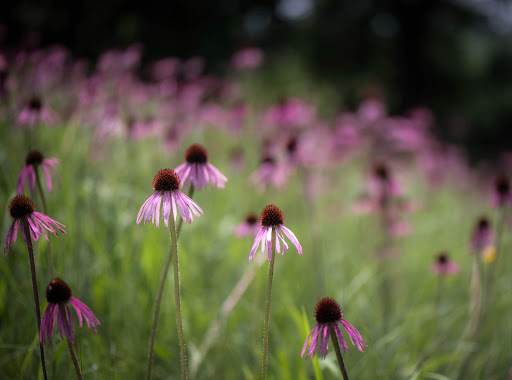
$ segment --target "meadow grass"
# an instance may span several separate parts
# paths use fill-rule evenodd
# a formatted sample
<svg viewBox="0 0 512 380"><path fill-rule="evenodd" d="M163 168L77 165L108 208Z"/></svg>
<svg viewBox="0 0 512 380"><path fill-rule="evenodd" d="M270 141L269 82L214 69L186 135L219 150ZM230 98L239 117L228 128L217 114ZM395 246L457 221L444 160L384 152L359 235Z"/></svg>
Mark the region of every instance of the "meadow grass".
<svg viewBox="0 0 512 380"><path fill-rule="evenodd" d="M268 189L260 193L247 180L258 164L259 148L254 142L255 130L247 126L237 138L217 128L201 128L189 133L175 153L162 150L156 138L133 140L114 138L94 146L90 129L71 123L42 128L30 133L0 122L0 193L4 211L0 226L3 243L11 221L6 209L10 198L14 196L17 176L29 151L36 148L49 157L59 157L62 186L47 194L48 216L66 225L67 234L49 237L56 273L70 285L74 295L88 305L101 322L96 336L90 328L75 329L76 350L85 379L140 379L145 375L149 335L156 291L170 243L168 229L149 224L137 226L135 220L140 207L152 192L152 180L158 169L178 167L188 146L196 142L208 148L210 161L229 178L225 189L195 191L194 198L205 214L181 230L179 245L183 321L189 365L196 357L208 326L218 317L220 306L249 266L259 264L248 260L253 238L236 239L231 230L251 211L258 213L268 204L277 204L305 251L300 258L293 247L276 258L270 327L268 371L270 379L292 380L340 378L333 349L329 350L326 360L300 358L303 343L315 322L313 313L316 302L324 296L338 300L346 317L359 331L368 346L363 354L351 346L352 354L343 355L347 369L352 379L505 379L512 364L512 306L508 226L505 230L492 298L487 301L481 328L473 339L462 338L469 314L469 288L473 256L468 251L468 238L479 214L494 216L486 194L450 181L435 189L426 184L412 164L404 168L401 180L406 196L421 206L406 218L414 225L410 235L393 240L399 254L384 262L375 259L380 230L374 215L356 216L350 209L366 182L366 157L356 155L342 165L321 170L326 183L312 202L305 199L301 174L296 171L284 190ZM24 242L19 236L11 255L0 259L0 379L42 379L39 357L28 259ZM261 372L261 348L267 274L266 262L226 319L207 354L198 362L197 379L258 379ZM152 378L179 378L180 366L172 278L167 280L157 333ZM45 351L50 379L69 379L75 376L64 341L56 333ZM429 272L436 253L445 249L461 267L461 273L445 278L441 301L436 303L437 277ZM50 279L44 238L34 243L42 312L46 306L44 291ZM389 310L384 316L379 285L382 276L388 276L392 289ZM240 172L230 164L229 153L235 146L243 149L247 161ZM35 197L36 210L42 208L39 197Z"/></svg>

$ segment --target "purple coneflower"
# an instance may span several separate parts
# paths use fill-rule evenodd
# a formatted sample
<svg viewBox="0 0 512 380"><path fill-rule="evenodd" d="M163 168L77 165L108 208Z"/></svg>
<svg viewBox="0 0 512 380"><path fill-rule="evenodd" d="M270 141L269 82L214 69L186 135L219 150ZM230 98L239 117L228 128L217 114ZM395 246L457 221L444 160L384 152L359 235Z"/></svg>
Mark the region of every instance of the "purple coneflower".
<svg viewBox="0 0 512 380"><path fill-rule="evenodd" d="M357 347L362 353L367 346L363 341L359 332L347 321L343 317L342 309L336 301L327 297L320 300L315 307L315 318L317 323L308 336L302 349L301 358L305 354L309 341L309 348L307 352L306 358L309 356L313 357L315 356L319 342L322 359L326 357L328 346L328 341L330 330L330 325L334 326L334 330L344 352L350 352L347 344L338 326L338 322L346 330L353 345Z"/></svg>
<svg viewBox="0 0 512 380"><path fill-rule="evenodd" d="M16 190L18 194L22 194L24 190L26 181L28 180L28 182L31 198L33 195L36 179L36 172L39 165L44 170L46 177L46 182L49 193L53 189L50 173L50 168L54 171L58 177L60 183L60 176L56 168L55 164L60 161L56 158L45 158L39 150L34 150L27 155L25 161L25 165L21 170L18 177Z"/></svg>
<svg viewBox="0 0 512 380"><path fill-rule="evenodd" d="M30 237L34 240L36 240L43 235L49 242L48 236L45 230L47 230L57 236L57 229L65 233L64 225L50 218L46 215L36 211L32 200L21 194L19 194L12 198L8 207L9 214L14 220L7 234L4 249L4 254L7 249L7 254L11 253L11 248L17 238L18 229L21 229L21 233L24 240L28 245L28 238L25 234L23 226L23 221L27 221L30 232Z"/></svg>
<svg viewBox="0 0 512 380"><path fill-rule="evenodd" d="M481 217L477 222L473 230L470 241L470 245L472 250L476 253L481 253L487 248L493 245L494 237L493 232L491 228L490 221L485 217Z"/></svg>
<svg viewBox="0 0 512 380"><path fill-rule="evenodd" d="M66 337L71 343L74 343L73 323L70 310L68 303L72 305L77 314L80 328L84 319L88 327L93 327L95 334L97 331L96 326L101 325L96 317L88 307L80 301L72 296L72 292L68 284L59 278L55 278L49 284L46 290L46 296L48 304L42 319L40 333L40 342L51 341L56 318L60 337L62 338Z"/></svg>
<svg viewBox="0 0 512 380"><path fill-rule="evenodd" d="M153 183L153 189L156 191L145 201L140 210L137 217L137 224L140 224L144 218L144 224L150 221L159 229L160 211L161 204L163 199L162 217L167 228L172 204L174 221L176 221L177 211L178 209L183 219L186 223L191 223L194 215L198 217L203 213L202 209L190 198L180 191L181 183L179 178L175 171L168 169L163 169L158 172L154 178Z"/></svg>
<svg viewBox="0 0 512 380"><path fill-rule="evenodd" d="M505 175L501 175L496 178L494 184L494 190L491 201L493 207L501 207L512 204L512 194L510 190L510 184L508 179Z"/></svg>
<svg viewBox="0 0 512 380"><path fill-rule="evenodd" d="M219 188L224 188L224 185L227 179L218 169L208 162L208 154L205 148L198 144L192 144L187 150L185 156L186 162L177 167L175 171L182 180L185 188L190 183L197 189L199 190L211 183L212 188L215 186Z"/></svg>
<svg viewBox="0 0 512 380"><path fill-rule="evenodd" d="M245 221L239 224L235 227L233 231L236 236L240 238L247 236L252 236L258 233L261 227L257 214L251 213L246 216Z"/></svg>
<svg viewBox="0 0 512 380"><path fill-rule="evenodd" d="M459 273L460 269L459 265L455 263L450 260L448 254L445 252L440 252L437 256L435 261L431 269L432 273L442 275L455 274Z"/></svg>
<svg viewBox="0 0 512 380"><path fill-rule="evenodd" d="M50 110L44 105L40 97L36 96L32 96L28 101L24 108L21 111L17 119L20 124L25 126L32 127L36 126L40 122L47 124L51 123L53 120Z"/></svg>
<svg viewBox="0 0 512 380"><path fill-rule="evenodd" d="M386 202L392 197L400 195L401 191L399 184L395 181L391 172L387 165L383 163L378 163L374 166L372 175L370 179L369 186L369 190L372 195L380 202Z"/></svg>
<svg viewBox="0 0 512 380"><path fill-rule="evenodd" d="M284 226L284 217L280 209L274 205L267 205L263 210L261 214L261 220L260 218L261 227L254 241L250 254L249 260L252 261L256 251L261 241L261 250L262 254L266 249L268 253L268 260L272 260L272 229L274 228L276 232L276 240L275 242L276 252L283 254L289 248L283 236L286 235L297 249L299 255L302 255L302 248L298 240L291 230ZM283 245L283 249L281 252L281 247L278 239L281 239Z"/></svg>

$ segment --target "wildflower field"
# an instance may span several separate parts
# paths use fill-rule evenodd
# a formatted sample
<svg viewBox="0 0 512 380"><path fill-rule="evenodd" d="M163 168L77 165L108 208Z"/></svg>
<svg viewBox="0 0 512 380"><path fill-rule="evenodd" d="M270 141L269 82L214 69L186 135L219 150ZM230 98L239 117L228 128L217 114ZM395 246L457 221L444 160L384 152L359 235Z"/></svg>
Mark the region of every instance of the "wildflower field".
<svg viewBox="0 0 512 380"><path fill-rule="evenodd" d="M0 221L1 241L6 253L0 261L0 379L44 379L40 351L43 347L48 379L139 379L148 377L157 379L235 379L260 379L264 370L268 379L342 379L334 343L339 342L346 371L351 379L510 379L512 375L512 286L510 248L510 159L474 167L467 164L462 151L437 139L432 131L437 117L422 107L401 115L388 115L384 99L367 98L355 109L332 110L323 102L332 92L307 84L292 86L293 69L272 75L261 66L261 51L240 51L220 77L204 74L200 57L185 61L172 58L141 65L138 47L105 53L96 64L88 66L57 46L49 49L0 57L0 191L4 214ZM36 274L43 335L38 332L32 274ZM179 257L180 313L177 323L176 264ZM22 228L40 213L43 222L34 222L29 239ZM160 285L162 297L155 326L155 303ZM29 246L33 246L34 267L29 264ZM169 261L168 277L163 285L161 279ZM269 291L269 265L274 273ZM73 346L78 368L72 363ZM276 89L286 87L285 97ZM52 291L64 289L58 298Z"/></svg>

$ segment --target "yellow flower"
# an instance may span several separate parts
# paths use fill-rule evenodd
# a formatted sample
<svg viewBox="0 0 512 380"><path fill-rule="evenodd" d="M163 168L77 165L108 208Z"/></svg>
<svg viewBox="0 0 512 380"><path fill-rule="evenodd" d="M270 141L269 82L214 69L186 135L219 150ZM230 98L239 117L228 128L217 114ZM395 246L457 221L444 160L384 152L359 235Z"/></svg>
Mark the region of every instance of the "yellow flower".
<svg viewBox="0 0 512 380"><path fill-rule="evenodd" d="M486 247L482 254L482 259L485 263L489 263L493 262L496 258L496 250L495 246L491 245L487 247Z"/></svg>

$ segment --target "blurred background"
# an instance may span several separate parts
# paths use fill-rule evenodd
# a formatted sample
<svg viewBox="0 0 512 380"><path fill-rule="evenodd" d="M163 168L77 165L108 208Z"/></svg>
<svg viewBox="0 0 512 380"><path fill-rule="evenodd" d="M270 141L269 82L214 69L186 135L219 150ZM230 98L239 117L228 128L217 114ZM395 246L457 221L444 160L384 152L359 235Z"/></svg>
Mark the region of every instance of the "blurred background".
<svg viewBox="0 0 512 380"><path fill-rule="evenodd" d="M255 1L231 0L194 0L179 2L146 1L142 2L80 0L71 2L24 0L4 2L0 16L0 43L3 51L22 48L31 49L57 44L66 46L75 57L84 58L94 62L104 50L141 44L145 63L169 56L187 58L199 56L204 58L206 72L221 74L228 70L227 63L235 51L247 46L261 47L266 55L262 78L273 90L268 92L271 101L300 92L307 94L313 89L326 89L328 104L318 104L322 112L333 114L342 110L352 110L365 98L378 97L385 103L390 114L400 114L416 106L426 106L432 110L436 118L436 132L440 138L465 148L472 163L497 159L502 152L512 149L512 2L504 0L320 0L277 0ZM297 71L306 83L296 87L282 81L293 82L293 77L279 75L288 70Z"/></svg>

